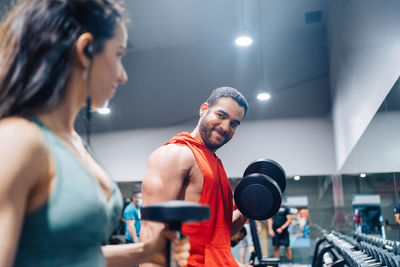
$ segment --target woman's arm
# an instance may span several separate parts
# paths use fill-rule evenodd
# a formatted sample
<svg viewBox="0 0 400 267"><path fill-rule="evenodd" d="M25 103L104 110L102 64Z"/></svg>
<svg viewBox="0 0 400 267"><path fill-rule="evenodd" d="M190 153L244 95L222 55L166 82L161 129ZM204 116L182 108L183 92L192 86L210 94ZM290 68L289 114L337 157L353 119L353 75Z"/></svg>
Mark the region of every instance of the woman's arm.
<svg viewBox="0 0 400 267"><path fill-rule="evenodd" d="M15 257L24 216L25 215L30 194L34 188L45 176L48 169L49 157L48 151L44 144L40 131L23 119L11 118L13 119L3 119L0 123L0 219L0 235L2 239L0 243L0 266L12 266Z"/></svg>
<svg viewBox="0 0 400 267"><path fill-rule="evenodd" d="M104 255L107 260L107 267L116 267L131 266L147 262L164 265L166 264L166 249L167 239L171 240L173 244L173 257L177 262L180 267L186 266L189 253L190 246L188 238L186 237L180 240L176 239L176 233L164 229L154 241L147 243L139 243L119 245L111 245L103 246L102 249Z"/></svg>

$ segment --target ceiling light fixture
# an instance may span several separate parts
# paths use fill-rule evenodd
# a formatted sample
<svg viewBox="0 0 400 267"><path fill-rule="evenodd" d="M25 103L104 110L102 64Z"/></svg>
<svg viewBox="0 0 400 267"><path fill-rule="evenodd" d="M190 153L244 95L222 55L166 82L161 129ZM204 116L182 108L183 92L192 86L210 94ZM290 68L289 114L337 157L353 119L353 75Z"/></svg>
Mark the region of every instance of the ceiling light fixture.
<svg viewBox="0 0 400 267"><path fill-rule="evenodd" d="M253 42L253 40L250 35L246 29L246 26L244 12L244 1L242 0L241 3L241 13L242 27L241 34L238 35L235 40L235 44L238 46L247 47L245 46L250 46Z"/></svg>
<svg viewBox="0 0 400 267"><path fill-rule="evenodd" d="M238 36L235 40L235 44L239 46L250 46L253 42L252 38L248 35L246 34L245 34Z"/></svg>
<svg viewBox="0 0 400 267"><path fill-rule="evenodd" d="M96 113L97 112L102 115L106 115L110 113L112 111L107 107L102 107L104 108L100 108L96 109Z"/></svg>
<svg viewBox="0 0 400 267"><path fill-rule="evenodd" d="M367 175L365 173L361 173L360 176L362 178L366 178Z"/></svg>
<svg viewBox="0 0 400 267"><path fill-rule="evenodd" d="M261 92L263 93L259 93L257 96L257 99L261 101L266 101L270 99L271 97L271 95L270 94L266 92Z"/></svg>
<svg viewBox="0 0 400 267"><path fill-rule="evenodd" d="M258 5L258 19L259 25L258 29L259 41L259 67L260 83L259 90L262 91L258 93L257 98L260 101L266 101L270 99L271 97L270 93L269 93L264 89L269 87L267 85L266 87L264 68L264 64L263 43L263 35L261 18L261 14L260 9L261 11L261 5L259 0Z"/></svg>
<svg viewBox="0 0 400 267"><path fill-rule="evenodd" d="M300 181L300 176L296 175L295 177L294 175L294 180L298 181L299 179Z"/></svg>

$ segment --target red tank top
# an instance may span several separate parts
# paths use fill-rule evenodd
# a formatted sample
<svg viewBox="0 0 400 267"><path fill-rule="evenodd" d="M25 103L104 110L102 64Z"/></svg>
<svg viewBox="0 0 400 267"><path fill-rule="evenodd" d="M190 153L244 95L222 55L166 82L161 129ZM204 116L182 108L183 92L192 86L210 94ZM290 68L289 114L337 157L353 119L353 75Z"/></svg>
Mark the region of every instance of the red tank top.
<svg viewBox="0 0 400 267"><path fill-rule="evenodd" d="M194 267L203 266L210 267L239 266L231 254L230 245L230 239L232 222L233 204L232 191L226 174L221 161L217 156L211 153L203 143L195 139L188 133L184 132L175 136L165 144L182 144L188 146L192 151L204 177L203 189L199 203L209 205L210 207L210 220L204 222L185 224L182 228L182 232L186 235L190 237L191 249L187 267Z"/></svg>

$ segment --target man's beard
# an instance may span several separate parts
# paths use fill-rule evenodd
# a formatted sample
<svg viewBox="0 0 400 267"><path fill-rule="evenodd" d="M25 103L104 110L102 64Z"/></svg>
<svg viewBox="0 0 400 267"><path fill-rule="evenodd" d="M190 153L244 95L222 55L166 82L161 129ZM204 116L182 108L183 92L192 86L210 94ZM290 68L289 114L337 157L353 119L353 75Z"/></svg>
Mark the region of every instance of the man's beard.
<svg viewBox="0 0 400 267"><path fill-rule="evenodd" d="M207 124L207 115L201 120L199 128L202 139L207 148L211 150L216 150L228 142L231 138L226 135L227 134L220 131L216 128L214 127L210 128ZM212 132L216 131L220 134L225 138L223 142L219 143L216 143L211 140Z"/></svg>

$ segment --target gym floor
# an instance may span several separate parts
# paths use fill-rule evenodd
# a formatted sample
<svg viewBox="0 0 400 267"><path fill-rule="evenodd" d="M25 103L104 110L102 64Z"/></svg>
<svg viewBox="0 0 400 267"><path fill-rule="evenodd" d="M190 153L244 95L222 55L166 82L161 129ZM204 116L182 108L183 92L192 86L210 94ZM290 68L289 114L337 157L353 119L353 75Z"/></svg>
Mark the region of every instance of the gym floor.
<svg viewBox="0 0 400 267"><path fill-rule="evenodd" d="M294 247L292 248L293 260L293 264L290 265L289 266L285 257L285 250L283 246L281 249L281 264L278 266L300 267L311 266L312 259L312 255L314 248L314 240L311 240L311 246L309 247ZM232 253L235 258L239 260L240 259L239 252L242 245L240 242L237 246L231 249ZM273 254L273 249L271 244L271 240L269 240L269 247L268 245L269 251L269 255L267 256L272 256ZM249 257L250 256L246 255L246 262L248 261ZM262 255L265 257L268 255Z"/></svg>

